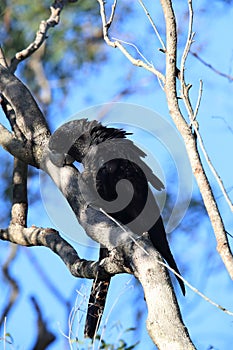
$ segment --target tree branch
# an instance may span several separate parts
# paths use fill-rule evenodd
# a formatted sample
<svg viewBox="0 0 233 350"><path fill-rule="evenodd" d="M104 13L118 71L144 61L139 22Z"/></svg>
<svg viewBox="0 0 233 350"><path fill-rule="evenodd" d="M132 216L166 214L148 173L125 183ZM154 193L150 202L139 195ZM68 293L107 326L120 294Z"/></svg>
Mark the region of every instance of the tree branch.
<svg viewBox="0 0 233 350"><path fill-rule="evenodd" d="M139 0L139 2L150 22L153 29L158 39L159 40L162 47L162 52L166 53L166 47L162 39L152 18L143 1L141 0Z"/></svg>
<svg viewBox="0 0 233 350"><path fill-rule="evenodd" d="M0 65L0 89L4 97L7 101L12 107L15 113L16 117L16 121L18 128L26 141L28 146L31 150L30 158L34 159L33 165L39 167L39 165L43 155L43 148L48 141L50 134L48 126L43 115L34 99L29 91L24 84L7 70L7 69ZM6 130L4 130L6 137ZM9 133L8 135L8 141L9 139Z"/></svg>
<svg viewBox="0 0 233 350"><path fill-rule="evenodd" d="M107 18L105 10L105 1L103 0L97 0L99 4L100 8L100 12L102 20L103 35L104 39L107 44L108 45L114 48L118 48L131 63L136 66L141 67L142 67L156 75L163 83L164 81L164 75L158 70L153 67L153 65L147 63L139 59L135 59L127 50L121 43L119 40L112 41L109 37L109 36L108 32L114 19L114 17L115 7L113 7L111 15L109 20L107 20Z"/></svg>
<svg viewBox="0 0 233 350"><path fill-rule="evenodd" d="M198 152L195 137L192 133L190 128L183 117L178 104L176 85L176 59L177 39L175 15L172 6L172 2L169 0L160 0L164 13L166 25L167 39L166 68L166 75L165 90L170 114L176 126L184 140L194 175L196 179L209 217L214 231L217 242L217 249L231 278L233 279L233 257L229 245L224 225L211 188L202 165Z"/></svg>
<svg viewBox="0 0 233 350"><path fill-rule="evenodd" d="M33 350L42 350L47 348L56 338L54 334L50 331L49 331L46 323L44 319L43 318L41 310L37 301L33 296L31 299L32 302L37 315L37 339L35 345L33 346Z"/></svg>
<svg viewBox="0 0 233 350"><path fill-rule="evenodd" d="M14 137L14 135L7 129L1 124L0 125L0 144L4 149L15 157L22 160L29 164L36 166L35 162L32 155L31 149L20 140Z"/></svg>
<svg viewBox="0 0 233 350"><path fill-rule="evenodd" d="M131 253L129 253L132 259L132 263L134 274L139 280L143 288L148 309L147 328L148 332L152 339L159 349L169 349L180 350L185 349L190 350L195 348L190 339L186 328L183 322L174 292L172 286L169 287L169 276L166 268L160 263L162 262L161 257L151 244L148 238L144 236L143 239L140 239L140 244L143 249L134 244L131 248ZM148 255L145 255L144 250L148 251Z"/></svg>
<svg viewBox="0 0 233 350"><path fill-rule="evenodd" d="M18 283L16 279L12 276L10 271L12 263L13 263L17 255L18 248L15 244L11 244L10 248L10 252L8 257L2 268L3 274L7 282L10 286L11 289L8 296L8 299L4 308L1 314L0 322L0 326L1 328L7 316L8 316L18 297L20 288Z"/></svg>
<svg viewBox="0 0 233 350"><path fill-rule="evenodd" d="M55 26L59 24L60 18L60 14L64 6L65 2L66 1L56 0L53 3L50 8L51 13L49 18L46 20L42 20L40 23L39 28L36 34L36 36L33 42L26 48L19 52L15 54L11 61L10 68L11 73L14 73L17 68L18 64L30 56L36 51L39 49L39 48L47 38L47 33L49 29L50 28Z"/></svg>
<svg viewBox="0 0 233 350"><path fill-rule="evenodd" d="M228 79L229 81L233 81L233 77L232 75L221 72L219 69L217 69L211 64L202 59L197 53L197 52L190 51L191 54L205 66L212 70L215 73L223 77Z"/></svg>
<svg viewBox="0 0 233 350"><path fill-rule="evenodd" d="M61 237L57 231L51 228L42 228L33 226L28 228L25 228L19 225L11 225L6 229L0 229L0 239L4 240L9 241L16 244L29 247L34 246L42 246L46 247L50 249L56 254L60 257L70 271L75 277L89 278L91 279L96 277L97 271L99 278L108 276L104 269L105 269L107 264L104 264L104 268L99 266L101 264L91 261L87 261L80 258L74 248L67 242ZM116 267L113 263L110 268ZM119 269L117 271L119 274Z"/></svg>

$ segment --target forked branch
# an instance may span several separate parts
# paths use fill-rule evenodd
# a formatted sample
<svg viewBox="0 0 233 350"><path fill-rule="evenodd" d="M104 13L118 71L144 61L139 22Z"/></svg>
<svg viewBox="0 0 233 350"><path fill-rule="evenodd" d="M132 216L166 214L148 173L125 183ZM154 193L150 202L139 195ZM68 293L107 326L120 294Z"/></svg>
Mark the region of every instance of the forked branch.
<svg viewBox="0 0 233 350"><path fill-rule="evenodd" d="M129 52L122 44L120 40L111 40L109 36L109 30L112 24L114 19L114 15L117 1L114 1L114 5L113 5L111 14L109 20L107 20L107 17L105 7L105 1L103 0L97 0L99 4L100 8L100 12L102 21L103 35L104 39L107 44L108 45L114 48L118 48L123 54L132 64L136 66L141 67L149 71L158 77L158 79L162 81L164 83L165 79L164 75L158 70L154 68L154 66L145 62L144 60L134 58Z"/></svg>
<svg viewBox="0 0 233 350"><path fill-rule="evenodd" d="M184 140L194 175L198 184L205 206L213 228L217 242L217 249L231 278L233 279L233 257L229 245L225 228L209 182L204 170L197 148L195 134L192 133L191 129L185 120L180 110L178 102L175 71L176 67L177 36L175 15L173 9L171 0L160 0L163 10L166 24L167 42L166 65L166 81L165 88L168 105L171 116L176 126ZM188 42L185 48L190 49L192 35L190 26L188 37ZM191 118L191 122L194 115L192 111ZM184 58L184 63L185 61L186 53L185 51ZM188 107L189 112L192 110ZM189 0L189 4L192 2Z"/></svg>

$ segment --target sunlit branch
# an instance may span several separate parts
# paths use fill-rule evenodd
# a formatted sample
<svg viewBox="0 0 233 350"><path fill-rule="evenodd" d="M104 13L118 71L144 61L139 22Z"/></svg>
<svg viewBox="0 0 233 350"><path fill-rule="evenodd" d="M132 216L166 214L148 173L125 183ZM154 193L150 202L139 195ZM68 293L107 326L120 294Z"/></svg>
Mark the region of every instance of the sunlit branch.
<svg viewBox="0 0 233 350"><path fill-rule="evenodd" d="M114 2L112 6L111 14L108 23L107 21L107 26L110 27L114 19L115 12L117 3L117 0L114 0Z"/></svg>
<svg viewBox="0 0 233 350"><path fill-rule="evenodd" d="M191 85L186 85L185 78L185 65L188 55L190 51L190 48L193 42L194 33L193 32L193 15L192 0L188 0L189 14L189 18L188 33L186 42L184 50L182 55L180 69L181 92L182 97L188 113L190 121L192 122L194 117L193 110L190 100L189 95L189 91L191 87Z"/></svg>
<svg viewBox="0 0 233 350"><path fill-rule="evenodd" d="M138 48L135 44L119 39L118 39L114 37L112 37L112 39L119 42L133 47L137 52L143 59L146 63L147 65L152 67L153 68L154 68L153 64L148 61L147 59Z"/></svg>
<svg viewBox="0 0 233 350"><path fill-rule="evenodd" d="M161 37L153 20L150 15L150 14L145 5L143 1L142 0L138 0L144 11L149 20L154 31L162 47L163 52L166 52L166 47Z"/></svg>
<svg viewBox="0 0 233 350"><path fill-rule="evenodd" d="M97 0L99 4L100 8L100 12L102 21L103 36L106 43L110 46L114 48L118 48L131 63L136 66L145 68L147 70L151 72L155 75L164 83L165 79L164 75L158 70L154 68L151 64L148 64L143 61L139 59L135 59L127 50L118 40L112 41L109 37L108 31L113 21L114 17L115 16L111 14L110 19L112 20L107 20L105 8L105 4L104 0Z"/></svg>
<svg viewBox="0 0 233 350"><path fill-rule="evenodd" d="M209 217L214 231L217 243L217 249L223 261L230 276L233 280L233 258L229 244L224 224L207 177L202 164L197 148L195 134L192 134L190 127L187 123L182 114L179 107L177 95L176 72L177 37L175 16L171 0L160 0L163 10L165 18L167 35L166 70L166 81L165 88L169 111L180 133L184 140L194 175L196 179ZM186 48L191 46L192 32L190 28L192 21L190 21L187 43ZM184 53L183 63L184 62L186 53ZM190 1L189 1L189 8L191 9ZM193 111L190 116L193 117ZM195 127L195 122L193 126Z"/></svg>
<svg viewBox="0 0 233 350"><path fill-rule="evenodd" d="M25 227L18 225L11 225L5 229L0 229L0 239L5 240L20 245L28 247L35 246L43 246L50 249L60 257L72 274L76 277L94 279L98 273L98 278L104 278L109 275L110 270L112 274L117 273L124 272L124 269L112 261L111 258L107 258L100 262L88 261L80 258L75 249L65 240L60 236L59 232L51 228L45 228L33 226L25 228ZM112 259L114 256L114 252L112 252Z"/></svg>
<svg viewBox="0 0 233 350"><path fill-rule="evenodd" d="M33 164L33 157L31 153L31 151L23 142L18 139L14 137L13 133L12 133L1 124L0 125L0 145L7 151L17 158L23 160L29 164Z"/></svg>
<svg viewBox="0 0 233 350"><path fill-rule="evenodd" d="M192 85L186 85L184 73L185 71L185 64L187 57L190 52L190 49L193 42L193 38L194 34L192 29L193 25L193 14L192 1L190 0L188 1L189 11L189 21L188 34L186 43L182 57L181 62L180 76L182 93L182 97L188 113L190 121L199 142L200 147L209 167L217 182L225 198L227 203L229 206L231 211L233 211L233 205L229 197L222 181L218 173L212 163L205 148L204 143L199 131L198 123L196 119L200 104L203 90L203 84L200 80L200 85L197 103L194 112L191 104L189 95L189 91Z"/></svg>
<svg viewBox="0 0 233 350"><path fill-rule="evenodd" d="M37 32L34 41L28 45L28 47L15 54L11 61L10 70L12 73L16 70L19 63L24 60L30 56L36 51L37 51L46 39L49 28L56 26L59 23L60 19L60 14L65 4L65 1L63 1L55 0L51 7L50 8L51 13L49 18L47 20L43 20L41 21Z"/></svg>
<svg viewBox="0 0 233 350"><path fill-rule="evenodd" d="M215 178L224 197L226 201L229 206L230 209L233 213L233 205L225 187L222 180L220 176L213 165L208 155L208 153L205 148L204 143L199 131L198 127L198 123L194 121L194 122L192 125L196 135L202 152L211 171Z"/></svg>
<svg viewBox="0 0 233 350"><path fill-rule="evenodd" d="M203 82L204 81L200 80L200 84L199 89L198 97L195 109L193 115L193 122L195 122L199 109L201 101L203 90Z"/></svg>

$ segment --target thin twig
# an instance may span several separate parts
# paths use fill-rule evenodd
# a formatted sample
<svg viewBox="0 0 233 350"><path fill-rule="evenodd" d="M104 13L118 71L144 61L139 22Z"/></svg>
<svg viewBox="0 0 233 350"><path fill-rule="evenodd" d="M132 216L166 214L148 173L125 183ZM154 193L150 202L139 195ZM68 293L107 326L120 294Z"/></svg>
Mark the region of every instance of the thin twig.
<svg viewBox="0 0 233 350"><path fill-rule="evenodd" d="M197 101L195 109L193 115L193 122L195 121L197 116L201 101L203 90L203 82L204 81L200 80L199 92Z"/></svg>
<svg viewBox="0 0 233 350"><path fill-rule="evenodd" d="M100 207L100 211L116 224L118 226L121 228L123 232L127 232L127 231L116 219L111 216L101 208ZM143 251L146 255L150 255L149 254L137 241L132 235L128 234L128 237ZM138 240L140 237L139 235Z"/></svg>
<svg viewBox="0 0 233 350"><path fill-rule="evenodd" d="M132 46L143 59L148 65L154 68L153 64L149 62L146 58L138 48L135 44L119 39L118 39L114 37L111 38L114 40L120 42L127 45Z"/></svg>
<svg viewBox="0 0 233 350"><path fill-rule="evenodd" d="M185 105L193 128L197 137L201 149L209 167L217 182L225 198L227 203L229 206L231 211L233 211L233 205L229 197L221 179L219 175L213 165L211 161L205 148L204 143L200 134L196 120L197 115L200 104L202 93L202 89L203 85L201 80L200 85L198 98L196 106L194 112L191 104L189 96L189 91L191 87L190 85L186 85L185 80L184 74L185 70L185 63L190 50L191 45L193 41L194 34L192 30L193 22L193 16L192 1L190 0L188 1L189 9L189 26L187 39L184 51L182 56L181 63L180 77L181 83L182 93L182 97Z"/></svg>
<svg viewBox="0 0 233 350"><path fill-rule="evenodd" d="M233 205L221 178L220 176L213 165L211 161L205 148L204 143L199 131L197 123L193 123L192 125L196 135L199 142L200 147L208 165L218 184L226 201L229 206L230 209L233 213Z"/></svg>
<svg viewBox="0 0 233 350"><path fill-rule="evenodd" d="M190 52L190 53L196 58L204 65L210 69L215 73L223 77L228 79L229 81L233 81L233 76L222 72L214 67L210 64L208 63L200 57L197 53L192 51L191 49Z"/></svg>
<svg viewBox="0 0 233 350"><path fill-rule="evenodd" d="M147 70L151 72L159 78L163 83L165 82L165 78L163 74L158 70L154 68L151 64L148 64L143 61L139 59L135 59L127 50L121 43L121 42L117 40L113 41L109 38L108 31L114 19L114 17L115 9L112 13L109 20L107 22L107 19L105 9L105 4L104 0L97 0L99 4L100 8L100 13L102 21L102 25L103 35L104 39L107 44L108 45L114 48L118 48L129 61L134 65L140 67L142 67Z"/></svg>
<svg viewBox="0 0 233 350"><path fill-rule="evenodd" d="M231 316L233 316L233 312L230 311L220 305L216 303L199 291L198 290L198 289L194 287L184 278L172 268L170 266L163 262L159 260L157 260L159 264L160 264L165 267L170 271L180 278L187 286L197 294L207 301L211 304L218 308L222 311L226 313ZM102 209L100 211L103 213L114 222L125 232L126 232L126 230L121 224L108 214ZM148 255L150 254L130 235L129 238L133 240L134 243Z"/></svg>
<svg viewBox="0 0 233 350"><path fill-rule="evenodd" d="M192 122L194 117L193 109L190 100L189 95L189 91L191 87L191 85L186 85L185 78L185 66L188 55L190 51L190 48L193 42L194 33L193 32L193 15L192 0L188 0L189 14L189 18L188 33L186 42L184 50L182 55L180 69L181 92L182 97L188 113L190 121Z"/></svg>
<svg viewBox="0 0 233 350"><path fill-rule="evenodd" d="M166 52L166 47L159 33L155 24L150 15L150 14L142 0L138 0L144 11L149 20L154 31L162 47L162 51L165 52Z"/></svg>
<svg viewBox="0 0 233 350"><path fill-rule="evenodd" d="M233 316L233 312L228 310L215 302L206 296L202 293L196 288L194 287L184 278L173 269L169 266L163 262L159 260L158 263L164 266L173 273L181 279L188 287L202 298L225 313L231 316Z"/></svg>
<svg viewBox="0 0 233 350"><path fill-rule="evenodd" d="M110 27L114 19L115 12L117 3L117 0L114 0L114 2L112 6L111 13L109 20L107 23L107 26Z"/></svg>

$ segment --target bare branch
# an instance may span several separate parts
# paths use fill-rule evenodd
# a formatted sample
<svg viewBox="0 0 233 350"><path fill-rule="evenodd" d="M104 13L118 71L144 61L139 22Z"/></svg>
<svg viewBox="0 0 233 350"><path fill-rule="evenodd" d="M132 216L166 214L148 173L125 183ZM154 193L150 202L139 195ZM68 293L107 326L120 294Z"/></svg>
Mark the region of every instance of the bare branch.
<svg viewBox="0 0 233 350"><path fill-rule="evenodd" d="M191 54L196 58L204 65L210 69L215 73L223 77L228 79L229 81L233 81L233 76L222 72L214 67L209 63L208 63L200 57L197 53L197 52L190 51Z"/></svg>
<svg viewBox="0 0 233 350"><path fill-rule="evenodd" d="M203 90L203 83L201 79L200 81L199 92L197 101L195 109L193 115L193 124L195 121L197 116L201 101Z"/></svg>
<svg viewBox="0 0 233 350"><path fill-rule="evenodd" d="M16 158L14 160L13 183L13 197L11 213L11 223L14 225L19 225L25 227L27 226L28 198L27 200L27 175L28 165L24 162L21 161Z"/></svg>
<svg viewBox="0 0 233 350"><path fill-rule="evenodd" d="M148 244L145 236L140 242L140 245L144 244L143 248L148 251L149 255L145 257L145 253L138 246L134 245L131 251L133 265L135 269L134 274L139 280L143 287L148 308L147 329L150 336L159 349L186 349L193 350L195 348L190 339L186 328L183 323L175 295L172 289L167 286L165 281L168 278L167 269L160 264L161 260L160 256L154 248Z"/></svg>
<svg viewBox="0 0 233 350"><path fill-rule="evenodd" d="M182 55L180 69L180 74L181 78L180 79L182 84L185 80L184 77L185 69L185 65L188 55L190 51L191 46L193 42L193 38L195 34L194 32L193 34L193 15L192 0L188 0L189 16L189 20L188 33L186 42L184 50Z"/></svg>
<svg viewBox="0 0 233 350"><path fill-rule="evenodd" d="M19 225L11 225L6 229L0 229L0 239L9 241L13 243L28 247L35 246L42 246L46 247L50 249L56 254L60 257L72 274L76 277L88 278L92 279L96 277L97 273L99 278L109 276L105 269L106 267L108 270L108 266L107 261L109 264L109 268L115 269L116 273L120 273L120 268L116 272L116 264L108 262L109 258L103 265L103 260L100 264L99 262L87 261L80 258L74 248L67 242L61 237L57 231L51 228L42 228L34 226L26 228Z"/></svg>
<svg viewBox="0 0 233 350"><path fill-rule="evenodd" d="M192 169L196 179L207 211L217 240L217 249L232 279L233 279L233 257L230 248L225 228L208 180L204 171L197 148L195 137L192 133L190 127L188 126L181 113L178 102L176 86L176 52L177 42L176 23L171 0L160 0L163 8L166 23L167 41L166 68L166 81L165 88L169 110L174 122L183 138L186 146Z"/></svg>
<svg viewBox="0 0 233 350"><path fill-rule="evenodd" d="M158 70L154 68L151 64L148 64L143 61L139 59L135 59L127 50L121 43L119 40L112 41L109 37L108 31L113 21L114 17L115 16L111 14L110 18L111 20L107 21L107 19L105 9L105 4L104 0L97 0L100 6L100 12L102 20L103 35L104 39L107 44L108 45L114 48L118 48L131 63L136 66L141 67L151 72L155 75L164 83L165 79L163 74Z"/></svg>
<svg viewBox="0 0 233 350"><path fill-rule="evenodd" d="M191 85L186 85L185 78L185 66L188 55L190 51L190 48L193 42L194 33L193 32L193 15L192 0L188 0L189 14L189 20L188 33L186 42L184 50L182 55L180 69L181 92L181 96L186 107L189 117L189 118L192 123L194 119L194 115L192 105L190 101L189 94L189 90L190 92Z"/></svg>
<svg viewBox="0 0 233 350"><path fill-rule="evenodd" d="M116 7L117 5L117 0L114 0L114 2L112 6L111 14L108 23L107 21L107 26L110 27L114 19Z"/></svg>
<svg viewBox="0 0 233 350"><path fill-rule="evenodd" d="M41 310L38 303L34 297L32 297L31 300L32 302L37 315L37 337L36 342L33 348L33 350L37 350L46 349L49 345L50 344L55 341L56 338L54 334L50 331L48 329L46 322L43 317L42 314Z"/></svg>
<svg viewBox="0 0 233 350"><path fill-rule="evenodd" d="M197 104L196 105L195 111L193 111L189 95L189 92L191 87L190 85L186 85L184 73L185 73L185 64L187 57L190 52L190 49L193 42L193 38L194 34L192 30L193 24L193 14L192 1L190 0L188 1L189 9L189 23L188 34L186 43L184 51L182 57L181 62L180 77L182 93L182 97L188 113L190 121L199 142L200 147L206 160L208 165L218 184L225 198L227 203L229 206L231 211L233 212L233 205L229 197L222 181L220 177L212 163L205 148L204 143L200 134L199 129L198 123L196 119L201 100L203 83L200 80L200 86Z"/></svg>
<svg viewBox="0 0 233 350"><path fill-rule="evenodd" d="M7 315L8 315L17 299L19 294L19 286L16 280L11 274L10 269L11 271L11 266L15 259L17 255L18 248L16 245L12 244L10 246L10 252L8 257L2 268L4 277L5 277L7 282L10 284L11 290L9 294L7 303L2 312L2 314L0 320L0 325L1 327L4 322Z"/></svg>
<svg viewBox="0 0 233 350"><path fill-rule="evenodd" d="M166 53L166 47L159 33L153 20L150 15L150 14L147 9L143 1L142 0L138 0L144 11L149 20L154 31L159 40L162 47L162 52Z"/></svg>

